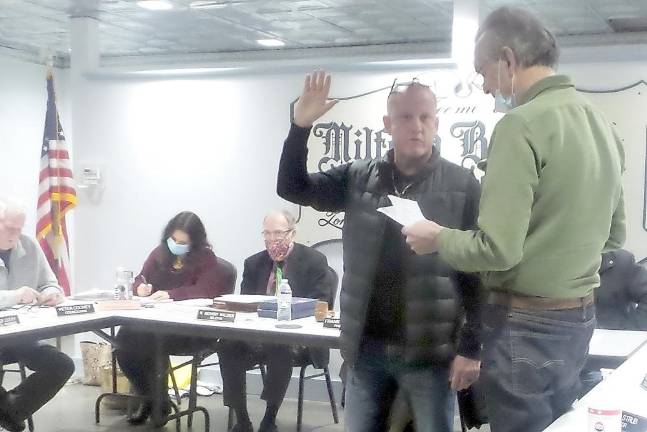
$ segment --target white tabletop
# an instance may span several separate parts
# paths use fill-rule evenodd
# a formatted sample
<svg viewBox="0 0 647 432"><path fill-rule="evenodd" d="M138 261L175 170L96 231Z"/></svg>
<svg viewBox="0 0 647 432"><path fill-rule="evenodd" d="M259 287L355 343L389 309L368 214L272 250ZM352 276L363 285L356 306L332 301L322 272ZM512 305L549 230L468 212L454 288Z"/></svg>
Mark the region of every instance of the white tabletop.
<svg viewBox="0 0 647 432"><path fill-rule="evenodd" d="M313 346L321 346L336 347L340 333L338 329L324 328L322 323L316 322L314 317L292 320L289 324L296 324L297 328L278 328L276 319L261 318L255 313L237 313L234 322L221 322L201 320L197 319L198 310L207 308L211 301L206 298L181 302L164 302L156 304L154 308L145 308L133 310L101 310L97 307L97 312L77 315L58 317L54 308L27 308L0 312L0 316L15 315L19 317L20 323L0 328L0 341L11 343L19 337L30 336L34 338L48 338L124 324L136 323L143 327L166 334L173 333L217 338L221 335L237 339L246 339L263 341L306 344L311 340ZM68 301L63 305L73 305L87 303L78 301Z"/></svg>
<svg viewBox="0 0 647 432"><path fill-rule="evenodd" d="M225 322L201 320L197 319L198 309L208 309L209 300L202 308L199 301L193 301L193 303L177 302L158 304L155 308L127 311L114 311L116 317L121 318L126 324L136 322L149 328L153 326L163 333L172 333L210 337L220 337L271 342L278 343L294 343L318 346L337 347L340 332L338 329L326 328L312 317L292 320L289 324L294 324L298 328L278 328L276 319L258 317L257 313L250 313L236 312L235 322Z"/></svg>
<svg viewBox="0 0 647 432"><path fill-rule="evenodd" d="M639 348L647 341L647 332L641 331L609 330L603 329L596 329L589 346L589 355L601 356L620 357L624 358L628 357Z"/></svg>
<svg viewBox="0 0 647 432"><path fill-rule="evenodd" d="M574 404L574 409L558 419L543 432L570 432L587 430L588 408L592 405L598 405L601 400L603 404L613 404L625 411L642 416L647 418L647 390L643 389L640 385L647 372L647 344L643 346L609 376L581 399Z"/></svg>
<svg viewBox="0 0 647 432"><path fill-rule="evenodd" d="M44 330L54 333L59 330L61 335L74 333L77 328L81 331L98 328L121 324L122 319L164 323L172 323L195 327L197 332L207 332L211 329L233 329L252 332L261 332L273 338L292 337L312 337L328 341L325 345L335 346L333 339L339 338L339 330L326 328L311 317L291 321L302 326L296 329L282 329L276 327L276 319L260 318L254 313L237 313L235 323L196 320L197 310L208 307L212 301L208 299L194 299L180 302L163 302L156 304L154 308L146 308L135 310L123 310L101 311L98 306L96 313L61 317L57 316L54 308L27 308L0 312L0 316L9 315L18 315L20 324L0 328L0 339L15 334L29 334ZM647 341L647 332L596 329L592 338L589 349L589 355L627 358ZM76 301L66 301L65 305L83 304L88 302ZM50 333L46 337L53 337Z"/></svg>
<svg viewBox="0 0 647 432"><path fill-rule="evenodd" d="M19 324L0 327L0 341L5 342L14 340L18 337L27 337L31 336L42 339L71 334L102 328L109 327L114 320L113 313L109 311L97 311L93 313L65 316L58 317L55 308L47 308L34 307L12 310L8 310L0 312L0 316L5 316L14 315L18 316ZM84 302L66 302L65 305L79 304Z"/></svg>

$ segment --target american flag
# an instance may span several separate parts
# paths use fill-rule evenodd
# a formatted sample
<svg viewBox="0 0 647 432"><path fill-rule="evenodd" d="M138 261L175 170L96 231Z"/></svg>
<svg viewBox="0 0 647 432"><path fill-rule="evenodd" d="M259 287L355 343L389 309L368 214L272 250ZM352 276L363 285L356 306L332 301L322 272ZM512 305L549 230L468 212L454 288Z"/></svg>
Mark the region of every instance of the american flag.
<svg viewBox="0 0 647 432"><path fill-rule="evenodd" d="M36 236L47 258L49 263L66 295L70 295L70 266L68 240L65 217L66 213L77 205L77 200L70 160L56 106L53 78L52 74L48 72L47 81L47 109L40 160L39 193L37 208L37 219Z"/></svg>

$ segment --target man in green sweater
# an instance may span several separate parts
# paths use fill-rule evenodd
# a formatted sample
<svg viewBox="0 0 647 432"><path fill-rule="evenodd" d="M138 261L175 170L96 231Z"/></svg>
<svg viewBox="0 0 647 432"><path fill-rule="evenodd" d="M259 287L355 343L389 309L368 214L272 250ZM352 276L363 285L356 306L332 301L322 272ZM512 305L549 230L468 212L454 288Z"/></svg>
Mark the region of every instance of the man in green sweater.
<svg viewBox="0 0 647 432"><path fill-rule="evenodd" d="M483 182L477 230L465 231L445 228L426 219L402 229L410 246L419 254L437 252L451 266L460 271L481 273L484 286L491 291L483 317L484 343L482 378L488 401L492 432L541 431L569 408L578 393L580 371L583 367L595 323L593 291L599 284L598 270L602 251L621 247L625 238L624 210L621 174L624 168L624 155L621 143L602 114L577 92L567 77L554 74L559 52L554 37L536 18L524 10L506 7L494 11L485 20L477 34L474 69L484 77L484 92L494 95L496 107L510 109L493 130L486 174Z"/></svg>

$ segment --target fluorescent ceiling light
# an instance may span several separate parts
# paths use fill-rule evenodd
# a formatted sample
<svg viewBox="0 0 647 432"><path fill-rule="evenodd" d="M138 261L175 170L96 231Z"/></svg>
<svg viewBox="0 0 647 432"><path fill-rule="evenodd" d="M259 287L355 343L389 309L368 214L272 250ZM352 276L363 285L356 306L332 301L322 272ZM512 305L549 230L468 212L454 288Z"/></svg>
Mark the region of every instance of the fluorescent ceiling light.
<svg viewBox="0 0 647 432"><path fill-rule="evenodd" d="M192 1L189 6L192 9L222 9L233 3L227 1L219 0L198 0L196 1Z"/></svg>
<svg viewBox="0 0 647 432"><path fill-rule="evenodd" d="M286 44L282 41L277 39L259 39L255 41L260 45L267 47L280 47L285 45Z"/></svg>
<svg viewBox="0 0 647 432"><path fill-rule="evenodd" d="M473 67L475 43L475 38L479 25L479 0L455 0L453 6L452 39L452 57L458 66L459 72L465 76L473 71Z"/></svg>
<svg viewBox="0 0 647 432"><path fill-rule="evenodd" d="M193 75L206 75L231 71L241 69L237 67L207 68L195 68L173 69L158 69L131 71L130 74L141 75L172 76Z"/></svg>
<svg viewBox="0 0 647 432"><path fill-rule="evenodd" d="M149 10L169 10L173 8L173 5L167 0L138 0L137 3L138 6Z"/></svg>
<svg viewBox="0 0 647 432"><path fill-rule="evenodd" d="M367 62L368 64L384 66L412 66L435 65L454 65L455 61L451 58L437 58L429 59L422 58L418 59L389 60L383 61L375 61Z"/></svg>

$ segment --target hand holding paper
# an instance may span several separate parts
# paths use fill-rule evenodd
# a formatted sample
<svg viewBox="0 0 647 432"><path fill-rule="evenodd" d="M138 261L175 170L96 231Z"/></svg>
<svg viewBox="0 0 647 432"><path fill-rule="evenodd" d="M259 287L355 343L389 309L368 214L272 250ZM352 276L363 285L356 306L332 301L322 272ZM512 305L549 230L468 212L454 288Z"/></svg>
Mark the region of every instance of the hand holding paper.
<svg viewBox="0 0 647 432"><path fill-rule="evenodd" d="M402 233L406 236L406 241L413 251L420 255L436 252L439 250L439 246L437 238L439 233L445 228L432 221L424 219L407 226L402 229Z"/></svg>
<svg viewBox="0 0 647 432"><path fill-rule="evenodd" d="M401 198L393 195L388 196L393 205L389 207L378 208L378 211L383 213L395 221L403 225L402 233L407 237L405 242L418 254L426 254L438 251L437 236L444 228L436 223L425 218L420 209L419 204L415 201Z"/></svg>

